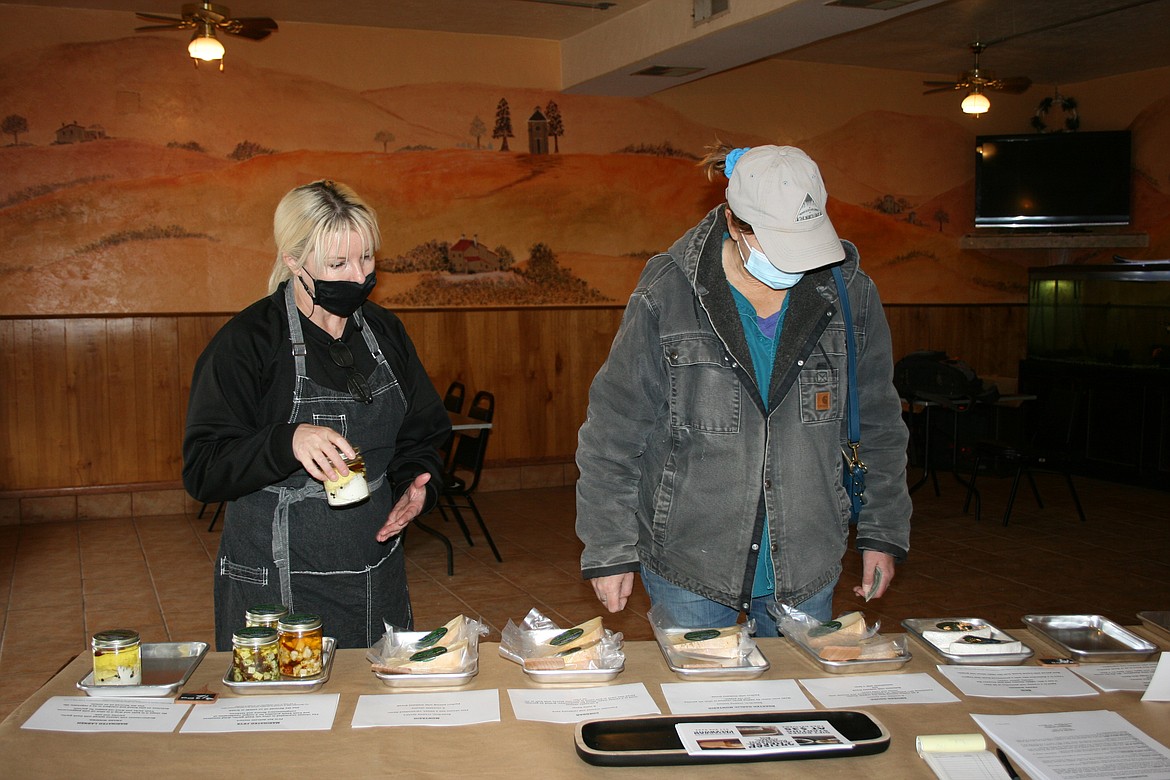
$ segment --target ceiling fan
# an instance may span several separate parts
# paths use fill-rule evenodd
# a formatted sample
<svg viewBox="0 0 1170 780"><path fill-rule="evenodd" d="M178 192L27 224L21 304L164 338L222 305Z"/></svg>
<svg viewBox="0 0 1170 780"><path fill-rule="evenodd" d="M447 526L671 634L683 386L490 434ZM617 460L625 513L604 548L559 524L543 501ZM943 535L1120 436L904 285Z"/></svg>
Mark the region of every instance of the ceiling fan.
<svg viewBox="0 0 1170 780"><path fill-rule="evenodd" d="M278 24L273 19L266 17L244 17L234 18L227 7L207 2L182 4L180 18L140 12L135 15L141 20L156 23L146 26L137 27L135 31L170 30L194 30L188 50L197 68L199 60L208 61L218 60L222 72L224 48L216 36L216 31L253 40L261 40L278 30Z"/></svg>
<svg viewBox="0 0 1170 780"><path fill-rule="evenodd" d="M969 45L975 59L972 69L960 74L956 81L924 81L923 85L929 88L922 94L931 94L945 91L968 90L969 94L963 103L963 110L967 113L982 113L988 110L990 104L983 92L998 91L1010 94L1021 94L1031 86L1031 79L1023 76L1000 78L995 78L992 72L981 70L979 60L980 54L987 46L977 42Z"/></svg>

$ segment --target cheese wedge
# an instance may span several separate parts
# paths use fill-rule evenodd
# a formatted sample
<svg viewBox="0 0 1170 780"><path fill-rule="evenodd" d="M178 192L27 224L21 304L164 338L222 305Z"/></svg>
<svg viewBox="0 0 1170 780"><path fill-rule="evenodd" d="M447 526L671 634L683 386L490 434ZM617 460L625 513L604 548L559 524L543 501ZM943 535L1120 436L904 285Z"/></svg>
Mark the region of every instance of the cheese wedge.
<svg viewBox="0 0 1170 780"><path fill-rule="evenodd" d="M892 640L887 640L875 636L872 640L863 642L859 645L860 653L858 660L888 660L898 658L900 654L899 650Z"/></svg>
<svg viewBox="0 0 1170 780"><path fill-rule="evenodd" d="M590 668L592 664L600 661L600 639L591 645L574 647L551 656L525 659L524 668L530 671L543 671L574 670Z"/></svg>
<svg viewBox="0 0 1170 780"><path fill-rule="evenodd" d="M597 616L590 620L559 633L547 640L537 645L535 655L541 657L552 656L574 648L591 646L599 641L605 635L601 617Z"/></svg>
<svg viewBox="0 0 1170 780"><path fill-rule="evenodd" d="M389 659L386 664L374 664L374 671L391 674L424 674L456 672L462 670L464 653L467 647L466 641L460 641L448 647L437 645L415 652L407 656L397 656Z"/></svg>
<svg viewBox="0 0 1170 780"><path fill-rule="evenodd" d="M738 624L722 628L699 629L678 633L666 634L670 649L680 653L727 658L739 655L740 638L742 629Z"/></svg>
<svg viewBox="0 0 1170 780"><path fill-rule="evenodd" d="M828 661L849 661L886 660L898 658L900 654L898 648L892 641L875 637L876 642L872 640L850 645L829 645L818 649L818 657Z"/></svg>
<svg viewBox="0 0 1170 780"><path fill-rule="evenodd" d="M858 642L866 635L866 625L861 612L851 612L812 628L809 632L806 641L809 646L816 649L833 645L846 645Z"/></svg>
<svg viewBox="0 0 1170 780"><path fill-rule="evenodd" d="M436 645L449 647L454 643L463 639L465 619L462 614L449 621L443 626L428 633L414 643L413 646L419 649L423 649Z"/></svg>
<svg viewBox="0 0 1170 780"><path fill-rule="evenodd" d="M829 645L818 649L818 656L823 659L829 661L850 661L858 659L861 654L861 648L857 645L847 646L833 645Z"/></svg>

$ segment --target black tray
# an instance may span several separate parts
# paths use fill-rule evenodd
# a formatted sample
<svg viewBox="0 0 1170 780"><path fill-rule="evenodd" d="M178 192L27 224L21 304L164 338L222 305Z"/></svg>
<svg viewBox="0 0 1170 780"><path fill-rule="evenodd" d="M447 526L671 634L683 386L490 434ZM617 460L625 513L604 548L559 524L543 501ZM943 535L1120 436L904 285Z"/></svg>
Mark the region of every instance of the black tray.
<svg viewBox="0 0 1170 780"><path fill-rule="evenodd" d="M578 724L575 735L577 753L584 762L600 766L637 766L733 763L872 755L884 752L889 747L890 735L883 725L866 713L858 711L801 711L797 712L756 712L732 714L701 714L681 716L646 716L618 719L585 721ZM854 745L847 749L838 748L771 754L758 754L740 757L730 753L712 756L689 756L678 737L674 726L681 723L715 723L738 722L781 723L808 720L826 720Z"/></svg>

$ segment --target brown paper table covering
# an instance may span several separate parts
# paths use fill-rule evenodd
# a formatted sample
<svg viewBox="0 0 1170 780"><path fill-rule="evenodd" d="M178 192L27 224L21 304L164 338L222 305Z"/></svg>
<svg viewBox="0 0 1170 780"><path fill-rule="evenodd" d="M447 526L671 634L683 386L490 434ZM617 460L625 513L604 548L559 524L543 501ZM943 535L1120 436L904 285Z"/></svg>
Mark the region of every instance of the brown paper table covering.
<svg viewBox="0 0 1170 780"><path fill-rule="evenodd" d="M254 732L234 734L86 734L24 730L19 727L51 696L83 695L74 684L90 670L91 657L84 652L0 723L0 775L7 777L96 777L124 771L135 777L301 777L358 778L389 774L403 777L576 778L635 776L640 780L671 777L734 778L934 778L914 749L914 739L918 734L978 732L970 713L1016 714L1084 710L1114 710L1162 744L1170 744L1170 703L1141 702L1139 692L1119 692L1080 697L1015 699L964 697L935 668L938 661L917 641L909 639L913 660L897 673L927 672L960 699L958 703L861 707L886 726L892 737L889 751L873 756L694 767L606 768L586 764L574 753L574 725L516 720L506 690L547 687L530 682L518 666L499 657L496 643L481 643L480 672L465 689L499 689L501 722L471 726L351 728L350 723L360 694L410 695L426 689L389 689L372 674L361 650L339 650L330 680L318 692L341 694L332 731L308 732ZM664 715L669 713L660 684L682 681L669 670L654 642L627 642L626 668L611 684L643 682ZM795 679L830 676L786 639L763 639L759 643L772 668L759 679ZM207 689L229 696L235 695L221 682L231 654L209 653L183 690ZM1042 657L1059 656L1058 650L1025 630L1012 630ZM1139 626L1133 630L1167 650L1167 643Z"/></svg>

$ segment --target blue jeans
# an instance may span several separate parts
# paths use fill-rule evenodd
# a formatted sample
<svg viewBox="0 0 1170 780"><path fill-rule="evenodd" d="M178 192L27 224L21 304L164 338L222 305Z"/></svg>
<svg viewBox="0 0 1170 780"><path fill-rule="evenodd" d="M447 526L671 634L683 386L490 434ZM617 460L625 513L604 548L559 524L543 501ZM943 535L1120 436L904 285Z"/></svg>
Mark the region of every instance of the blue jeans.
<svg viewBox="0 0 1170 780"><path fill-rule="evenodd" d="M737 622L740 610L708 599L671 583L642 566L641 573L642 581L657 615L674 626L690 628L721 627L732 625ZM768 606L774 602L774 595L754 597L747 615L756 622L755 636L777 636L779 632L776 621L768 612ZM836 581L816 593L811 598L799 605L801 610L821 621L832 620L832 598Z"/></svg>

